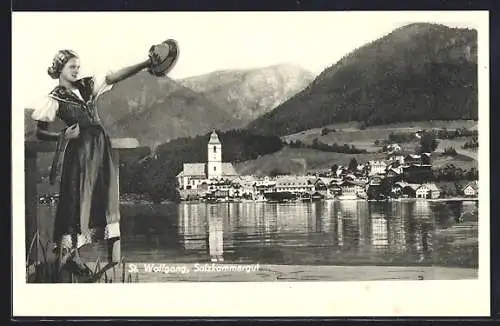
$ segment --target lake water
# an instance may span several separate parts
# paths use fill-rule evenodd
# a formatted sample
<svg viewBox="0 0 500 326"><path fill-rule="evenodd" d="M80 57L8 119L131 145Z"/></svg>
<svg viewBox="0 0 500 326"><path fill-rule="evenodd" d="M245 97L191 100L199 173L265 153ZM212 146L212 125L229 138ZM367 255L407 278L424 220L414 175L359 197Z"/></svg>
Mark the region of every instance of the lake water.
<svg viewBox="0 0 500 326"><path fill-rule="evenodd" d="M129 262L203 262L222 257L225 262L272 264L357 265L432 266L465 267L478 268L478 203L473 201L453 202L433 202L419 200L411 202L330 201L307 203L242 203L139 205L122 204L122 253ZM105 247L100 244L82 250L84 256L94 259L99 255L105 257ZM54 208L42 207L41 217L53 214Z"/></svg>

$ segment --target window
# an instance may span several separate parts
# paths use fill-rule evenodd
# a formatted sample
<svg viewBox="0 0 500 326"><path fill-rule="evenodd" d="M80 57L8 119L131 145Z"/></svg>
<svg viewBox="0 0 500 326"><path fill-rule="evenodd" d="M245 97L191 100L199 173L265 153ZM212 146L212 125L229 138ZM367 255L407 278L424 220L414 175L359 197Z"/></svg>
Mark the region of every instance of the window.
<svg viewBox="0 0 500 326"><path fill-rule="evenodd" d="M214 171L216 171L216 166L214 166Z"/></svg>
<svg viewBox="0 0 500 326"><path fill-rule="evenodd" d="M217 149L217 147L215 146L213 146L213 152L216 153Z"/></svg>

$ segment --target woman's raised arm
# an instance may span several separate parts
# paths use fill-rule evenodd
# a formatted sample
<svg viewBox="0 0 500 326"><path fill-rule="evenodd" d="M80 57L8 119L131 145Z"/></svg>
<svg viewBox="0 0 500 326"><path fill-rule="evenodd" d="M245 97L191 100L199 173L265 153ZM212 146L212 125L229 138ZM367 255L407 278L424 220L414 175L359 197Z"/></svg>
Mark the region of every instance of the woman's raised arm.
<svg viewBox="0 0 500 326"><path fill-rule="evenodd" d="M112 72L106 75L105 82L108 84L114 84L118 82L134 75L146 68L149 67L150 63L150 59L148 59L144 61L133 65L122 68L114 72Z"/></svg>

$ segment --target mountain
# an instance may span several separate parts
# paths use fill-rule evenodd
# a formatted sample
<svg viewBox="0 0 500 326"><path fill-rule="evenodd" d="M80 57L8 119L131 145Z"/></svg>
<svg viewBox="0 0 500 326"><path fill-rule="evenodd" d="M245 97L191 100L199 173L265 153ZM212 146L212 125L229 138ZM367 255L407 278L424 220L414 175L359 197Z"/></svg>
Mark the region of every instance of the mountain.
<svg viewBox="0 0 500 326"><path fill-rule="evenodd" d="M453 28L435 24L417 23L399 28L385 36L353 51L332 66L326 69L306 88L273 110L252 121L248 126L251 131L264 134L285 135L303 130L341 122L354 121L364 121L366 125L374 125L404 121L476 119L478 115L477 100L477 34L476 30Z"/></svg>
<svg viewBox="0 0 500 326"><path fill-rule="evenodd" d="M99 100L100 116L109 133L113 137L136 137L142 145L154 146L179 137L190 137L205 133L215 128L226 130L232 126L234 118L228 114L207 98L181 85L169 78L153 78L146 72L142 72L115 85L111 91L103 94Z"/></svg>
<svg viewBox="0 0 500 326"><path fill-rule="evenodd" d="M306 87L314 78L312 73L296 65L288 64L280 64L257 69L235 70L225 70L179 80L181 84L203 95L225 110L229 114L235 118L235 128L243 127L251 121L270 111Z"/></svg>

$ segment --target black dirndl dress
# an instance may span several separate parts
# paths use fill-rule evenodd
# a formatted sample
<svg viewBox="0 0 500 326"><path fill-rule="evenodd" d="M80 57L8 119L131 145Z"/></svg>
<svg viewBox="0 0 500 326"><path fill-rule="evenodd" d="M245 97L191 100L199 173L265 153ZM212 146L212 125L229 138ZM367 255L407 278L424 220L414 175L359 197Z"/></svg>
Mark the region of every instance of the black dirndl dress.
<svg viewBox="0 0 500 326"><path fill-rule="evenodd" d="M79 248L84 245L107 239L120 238L120 226L119 197L117 165L113 160L111 142L99 119L96 108L97 99L101 92L95 92L95 78L86 77L77 81L76 85L81 96L63 86L57 86L48 96L59 104L55 115L68 126L78 123L80 131L79 137L67 140L60 138L58 145L61 155L55 155L52 169L61 170L59 198L56 211L53 239L56 244L61 245L62 249Z"/></svg>

